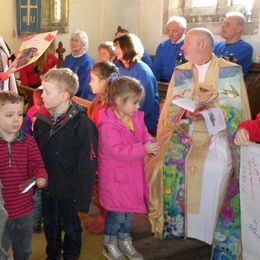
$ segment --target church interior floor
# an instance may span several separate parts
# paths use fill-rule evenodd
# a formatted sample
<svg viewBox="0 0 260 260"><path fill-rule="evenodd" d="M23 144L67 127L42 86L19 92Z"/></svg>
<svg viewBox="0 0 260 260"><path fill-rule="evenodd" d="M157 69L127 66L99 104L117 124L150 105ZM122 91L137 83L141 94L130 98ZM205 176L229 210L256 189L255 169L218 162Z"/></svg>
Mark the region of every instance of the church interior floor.
<svg viewBox="0 0 260 260"><path fill-rule="evenodd" d="M94 260L105 260L106 258L102 256L102 235L96 235L88 233L85 231L83 231L82 239L82 243L81 256L78 260L87 260L85 259ZM46 244L45 239L44 233L40 233L38 234L34 234L33 237L33 253L31 259L32 260L43 260L46 258L45 249Z"/></svg>
<svg viewBox="0 0 260 260"><path fill-rule="evenodd" d="M103 247L103 243L102 245L103 240L102 235L96 235L88 232L84 227L86 224L86 218L84 215L80 215L81 220L83 229L82 236L82 242L81 255L79 260L103 260L107 259L102 255ZM144 237L151 236L150 229L150 225L147 216L144 214L135 214L133 222L133 229L134 233L133 236L134 240L138 240ZM45 251L46 243L45 237L43 232L41 233L33 235L33 239L32 246L33 252L31 260L44 260L46 257Z"/></svg>
<svg viewBox="0 0 260 260"><path fill-rule="evenodd" d="M133 231L132 235L136 249L142 254L145 260L209 260L210 258L210 254L212 250L210 246L197 240L192 239L178 240L161 240L154 238L151 229L147 216L144 214L135 214L133 221ZM102 235L95 235L90 233L83 228L82 239L82 246L80 260L104 260L106 259L102 254L103 249L102 246ZM33 252L31 260L44 260L46 257L45 252L46 240L43 232L38 234L33 234ZM85 219L81 217L83 227L85 226Z"/></svg>

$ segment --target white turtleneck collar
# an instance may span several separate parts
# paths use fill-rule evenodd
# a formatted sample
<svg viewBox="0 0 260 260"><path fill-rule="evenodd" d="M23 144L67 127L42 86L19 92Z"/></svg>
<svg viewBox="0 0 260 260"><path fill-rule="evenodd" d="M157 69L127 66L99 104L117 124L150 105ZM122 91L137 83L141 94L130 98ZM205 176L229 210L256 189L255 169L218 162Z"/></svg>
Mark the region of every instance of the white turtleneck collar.
<svg viewBox="0 0 260 260"><path fill-rule="evenodd" d="M195 66L198 72L198 79L199 83L201 83L205 81L206 74L210 63L212 59L210 59L210 61L204 64L200 65L195 64Z"/></svg>

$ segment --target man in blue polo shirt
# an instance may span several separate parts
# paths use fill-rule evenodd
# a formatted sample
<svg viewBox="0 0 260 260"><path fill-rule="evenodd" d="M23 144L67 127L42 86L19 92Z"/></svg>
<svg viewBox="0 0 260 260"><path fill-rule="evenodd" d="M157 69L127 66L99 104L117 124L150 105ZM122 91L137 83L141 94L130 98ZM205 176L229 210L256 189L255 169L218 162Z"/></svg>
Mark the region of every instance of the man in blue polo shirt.
<svg viewBox="0 0 260 260"><path fill-rule="evenodd" d="M220 34L224 41L220 41L215 43L214 52L217 56L222 57L228 60L236 63L241 65L244 76L246 76L252 63L253 47L248 43L241 39L242 34L246 23L245 17L239 12L229 12L225 15L225 19L224 19L220 29Z"/></svg>
<svg viewBox="0 0 260 260"><path fill-rule="evenodd" d="M187 23L184 17L177 16L173 16L168 19L167 25L167 32L169 39L165 40L158 45L155 56L153 60L152 70L157 80L158 81L169 82L171 78L173 72L176 65L176 61L182 63L184 58L183 54L181 50L181 46L183 45L184 35L187 25Z"/></svg>

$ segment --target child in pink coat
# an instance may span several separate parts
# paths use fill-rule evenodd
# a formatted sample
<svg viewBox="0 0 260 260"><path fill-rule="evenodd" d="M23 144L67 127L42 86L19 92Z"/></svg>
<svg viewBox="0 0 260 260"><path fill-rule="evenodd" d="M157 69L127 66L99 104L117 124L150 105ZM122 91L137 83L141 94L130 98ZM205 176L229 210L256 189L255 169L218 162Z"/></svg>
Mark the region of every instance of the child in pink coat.
<svg viewBox="0 0 260 260"><path fill-rule="evenodd" d="M138 111L144 92L143 88L137 80L127 77L114 78L109 89L109 105L100 111L98 123L99 137L98 187L100 203L107 211L105 223L104 240L104 256L109 259L122 259L126 256L131 259L143 259L142 255L136 251L132 244L132 240L130 234L132 227L132 221L133 213L147 213L147 208L148 190L146 176L144 169L144 159L146 155L155 155L159 148L157 143L149 133L144 123L144 116L143 112Z"/></svg>

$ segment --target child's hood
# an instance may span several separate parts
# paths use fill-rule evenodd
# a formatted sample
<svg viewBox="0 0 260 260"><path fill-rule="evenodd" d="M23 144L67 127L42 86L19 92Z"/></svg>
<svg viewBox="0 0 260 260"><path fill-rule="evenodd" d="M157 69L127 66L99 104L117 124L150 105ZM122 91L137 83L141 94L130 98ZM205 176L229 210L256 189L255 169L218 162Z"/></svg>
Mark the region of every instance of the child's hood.
<svg viewBox="0 0 260 260"><path fill-rule="evenodd" d="M104 125L116 126L118 128L122 128L123 132L126 128L125 126L122 122L121 119L118 118L115 113L111 107L107 107L102 109L99 111L99 117L97 125L99 129L101 127ZM138 111L131 117L134 124L135 125L139 123L137 122L141 122L144 121L144 114L142 111Z"/></svg>
<svg viewBox="0 0 260 260"><path fill-rule="evenodd" d="M108 124L115 125L118 127L126 128L125 127L124 125L123 125L121 120L117 117L115 113L111 107L107 107L105 108L104 108L99 111L99 115L98 124L97 123L98 128L105 124ZM135 121L135 118L138 117L143 117L142 112L138 112L140 113L136 113L132 116L132 120ZM139 120L144 120L140 118Z"/></svg>

